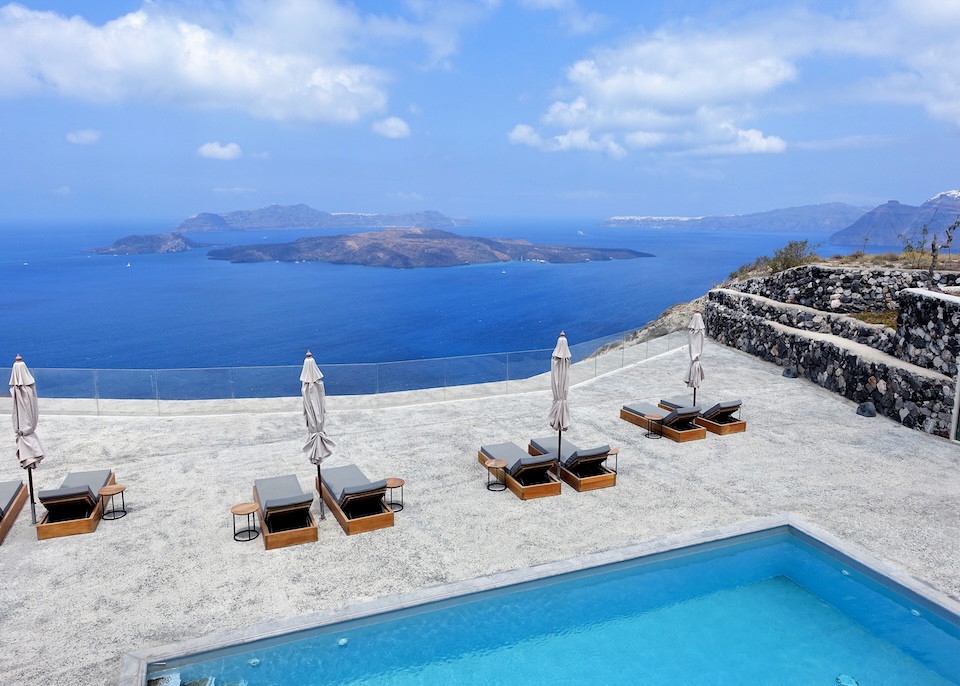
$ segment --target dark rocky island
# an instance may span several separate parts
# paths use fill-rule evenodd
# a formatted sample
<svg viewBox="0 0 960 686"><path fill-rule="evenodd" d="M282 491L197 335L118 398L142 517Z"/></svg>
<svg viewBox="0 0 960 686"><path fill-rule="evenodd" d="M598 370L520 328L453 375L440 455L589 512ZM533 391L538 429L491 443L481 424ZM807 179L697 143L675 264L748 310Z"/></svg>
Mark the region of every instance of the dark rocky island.
<svg viewBox="0 0 960 686"><path fill-rule="evenodd" d="M410 229L386 229L381 231L333 236L305 237L289 243L239 246L216 249L209 252L210 259L242 263L269 261L320 261L328 263L397 268L442 267L523 260L556 263L575 263L649 257L654 255L627 249L605 249L570 246L551 246L537 245L523 240L468 237L437 229L414 228Z"/></svg>
<svg viewBox="0 0 960 686"><path fill-rule="evenodd" d="M158 254L182 252L197 248L209 247L213 244L197 242L183 236L177 232L170 232L161 234L141 235L131 235L115 241L111 246L91 249L87 251L98 254L114 255L119 254Z"/></svg>
<svg viewBox="0 0 960 686"><path fill-rule="evenodd" d="M372 213L333 213L317 210L304 204L290 206L272 205L261 209L235 211L221 214L201 213L191 217L181 223L176 230L187 232L249 231L333 229L411 228L415 227L448 229L467 224L468 220L451 218L435 211L428 211L376 214Z"/></svg>

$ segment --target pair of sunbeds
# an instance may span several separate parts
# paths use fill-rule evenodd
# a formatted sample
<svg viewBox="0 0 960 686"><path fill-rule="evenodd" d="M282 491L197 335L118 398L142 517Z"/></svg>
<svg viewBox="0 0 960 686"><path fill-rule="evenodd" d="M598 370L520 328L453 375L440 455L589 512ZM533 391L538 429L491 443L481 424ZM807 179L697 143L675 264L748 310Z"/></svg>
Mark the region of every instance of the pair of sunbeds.
<svg viewBox="0 0 960 686"><path fill-rule="evenodd" d="M727 401L714 404L703 410L701 405L689 406L684 398L661 400L657 406L647 403L636 403L622 406L620 413L622 419L678 442L703 439L707 431L720 435L746 431L746 422L735 416L739 414L742 404L740 400Z"/></svg>
<svg viewBox="0 0 960 686"><path fill-rule="evenodd" d="M316 486L322 498L346 534L350 535L394 526L394 511L385 501L386 480L370 481L355 464L321 470ZM258 506L265 549L270 549L317 541L319 532L311 511L314 495L302 490L296 475L290 475L254 480L253 496Z"/></svg>
<svg viewBox="0 0 960 686"><path fill-rule="evenodd" d="M614 486L616 482L616 469L611 469L605 464L608 457L618 455L618 449L606 445L590 449L581 449L564 439L560 443L558 435L530 440L527 451L512 442L496 444L482 445L478 453L478 461L498 478L502 478L509 489L522 500L557 495L561 492L560 478L578 491L583 491ZM507 464L503 467L487 466L491 460L499 460Z"/></svg>

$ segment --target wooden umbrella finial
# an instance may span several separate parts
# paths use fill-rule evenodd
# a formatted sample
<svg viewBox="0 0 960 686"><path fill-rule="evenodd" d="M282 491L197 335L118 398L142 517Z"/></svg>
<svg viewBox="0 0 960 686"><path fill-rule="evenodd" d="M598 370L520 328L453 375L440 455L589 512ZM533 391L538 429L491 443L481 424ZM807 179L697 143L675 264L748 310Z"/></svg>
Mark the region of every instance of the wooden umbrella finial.
<svg viewBox="0 0 960 686"><path fill-rule="evenodd" d="M309 349L306 353L306 357L309 358L313 357L312 356L311 350L310 352Z"/></svg>
<svg viewBox="0 0 960 686"><path fill-rule="evenodd" d="M562 330L560 334L561 337L565 337L565 332Z"/></svg>
<svg viewBox="0 0 960 686"><path fill-rule="evenodd" d="M15 361L20 362L22 361L22 356L19 354L17 354L15 360Z"/></svg>

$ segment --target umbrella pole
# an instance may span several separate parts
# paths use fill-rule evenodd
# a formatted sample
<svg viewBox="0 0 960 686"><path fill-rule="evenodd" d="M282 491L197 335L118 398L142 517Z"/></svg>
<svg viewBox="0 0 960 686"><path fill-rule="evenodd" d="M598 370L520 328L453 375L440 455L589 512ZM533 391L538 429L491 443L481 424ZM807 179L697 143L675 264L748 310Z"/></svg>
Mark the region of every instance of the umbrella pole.
<svg viewBox="0 0 960 686"><path fill-rule="evenodd" d="M28 473L28 479L31 509L32 524L35 526L37 522L36 517L36 512L34 496L34 488L32 476L33 466L32 466L27 469Z"/></svg>
<svg viewBox="0 0 960 686"><path fill-rule="evenodd" d="M557 477L560 478L560 458L562 446L562 427L558 429L558 440L557 463Z"/></svg>
<svg viewBox="0 0 960 686"><path fill-rule="evenodd" d="M693 391L693 401L694 407L696 404L696 395L697 391L696 386Z"/></svg>
<svg viewBox="0 0 960 686"><path fill-rule="evenodd" d="M324 504L322 496L321 466L317 463L317 471L318 487L320 498L320 516L321 520L325 520L324 508Z"/></svg>

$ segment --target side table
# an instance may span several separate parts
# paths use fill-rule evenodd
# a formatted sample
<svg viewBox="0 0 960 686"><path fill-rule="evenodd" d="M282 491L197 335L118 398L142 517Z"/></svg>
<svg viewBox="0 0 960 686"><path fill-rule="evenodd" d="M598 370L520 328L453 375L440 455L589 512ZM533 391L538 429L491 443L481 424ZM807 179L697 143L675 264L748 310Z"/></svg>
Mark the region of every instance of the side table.
<svg viewBox="0 0 960 686"><path fill-rule="evenodd" d="M118 519L126 515L124 493L125 489L125 485L121 484L110 484L100 488L97 493L100 496L102 519L107 520L113 520ZM121 495L121 507L116 509L115 502L115 497L117 494ZM110 502L111 508L107 511L106 506L108 498Z"/></svg>
<svg viewBox="0 0 960 686"><path fill-rule="evenodd" d="M648 429L645 435L646 438L657 439L662 438L663 416L658 414L648 414L644 416L647 420ZM659 426L659 432L655 427Z"/></svg>
<svg viewBox="0 0 960 686"><path fill-rule="evenodd" d="M232 506L230 510L233 516L233 534L234 540L244 542L253 540L259 536L259 532L256 528L256 513L258 509L257 503L253 502L244 502ZM247 516L246 529L237 530L237 516Z"/></svg>
<svg viewBox="0 0 960 686"><path fill-rule="evenodd" d="M489 459L483 464L487 469L487 483L486 488L491 491L502 491L507 488L505 476L505 468L507 465L506 461L498 459ZM491 475L495 477L491 482ZM499 476L495 473L499 470Z"/></svg>
<svg viewBox="0 0 960 686"><path fill-rule="evenodd" d="M386 504L395 512L402 511L404 507L403 502L403 489L405 482L402 478L391 477L386 479L386 486L390 491L390 499ZM400 488L400 499L398 503L394 499L394 489Z"/></svg>

